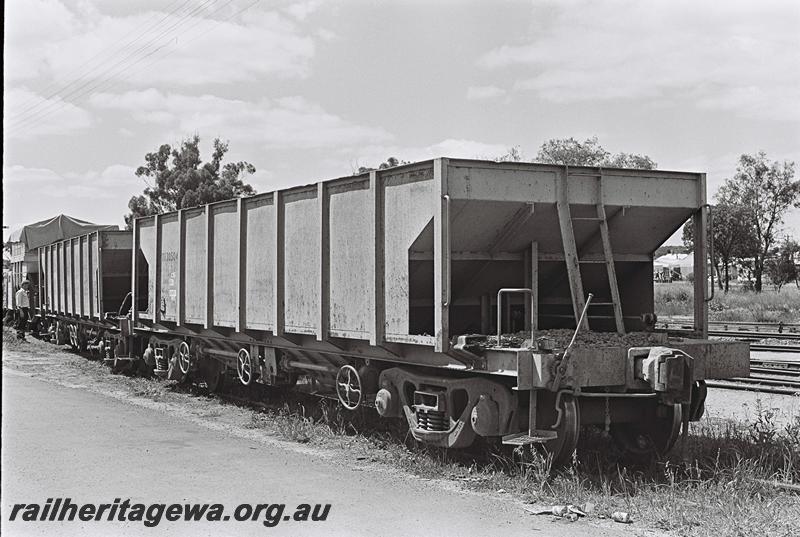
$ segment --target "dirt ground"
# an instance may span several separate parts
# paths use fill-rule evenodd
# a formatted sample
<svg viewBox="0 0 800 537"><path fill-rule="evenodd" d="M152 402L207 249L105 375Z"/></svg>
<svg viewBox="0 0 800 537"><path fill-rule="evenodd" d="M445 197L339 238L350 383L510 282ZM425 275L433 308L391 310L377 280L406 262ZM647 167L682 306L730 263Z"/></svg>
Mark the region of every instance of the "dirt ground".
<svg viewBox="0 0 800 537"><path fill-rule="evenodd" d="M792 422L800 413L800 396L795 396L709 388L706 404L706 415L711 418L740 420L749 422L753 421L760 408L764 411L770 411L776 424L781 427Z"/></svg>

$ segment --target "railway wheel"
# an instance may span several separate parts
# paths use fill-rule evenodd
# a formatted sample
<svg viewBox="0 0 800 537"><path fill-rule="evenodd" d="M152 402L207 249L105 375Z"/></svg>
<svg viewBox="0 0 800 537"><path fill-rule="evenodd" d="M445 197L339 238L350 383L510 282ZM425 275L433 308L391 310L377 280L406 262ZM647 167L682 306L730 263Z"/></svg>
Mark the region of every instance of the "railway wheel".
<svg viewBox="0 0 800 537"><path fill-rule="evenodd" d="M237 371L238 377L242 385L247 386L251 384L253 380L254 374L253 362L249 352L245 349L240 349L237 356Z"/></svg>
<svg viewBox="0 0 800 537"><path fill-rule="evenodd" d="M354 410L360 406L363 397L363 393L361 377L354 367L348 364L341 367L338 371L336 377L336 389L337 397L344 408L348 410Z"/></svg>
<svg viewBox="0 0 800 537"><path fill-rule="evenodd" d="M183 341L179 345L177 353L177 360L179 368L181 372L184 376L189 374L190 366L191 359L189 346L187 342Z"/></svg>
<svg viewBox="0 0 800 537"><path fill-rule="evenodd" d="M552 463L553 467L565 466L569 463L572 456L576 449L579 437L580 427L580 412L578 403L573 396L564 394L560 399L560 406L561 414L560 421L556 418L557 427L554 429L557 433L557 438L545 443L543 446L547 454L552 456Z"/></svg>
<svg viewBox="0 0 800 537"><path fill-rule="evenodd" d="M683 413L680 403L675 405L662 406L663 414L659 413L656 408L639 421L623 423L612 423L610 430L612 438L619 448L628 456L647 458L654 456L663 456L673 447L680 433Z"/></svg>

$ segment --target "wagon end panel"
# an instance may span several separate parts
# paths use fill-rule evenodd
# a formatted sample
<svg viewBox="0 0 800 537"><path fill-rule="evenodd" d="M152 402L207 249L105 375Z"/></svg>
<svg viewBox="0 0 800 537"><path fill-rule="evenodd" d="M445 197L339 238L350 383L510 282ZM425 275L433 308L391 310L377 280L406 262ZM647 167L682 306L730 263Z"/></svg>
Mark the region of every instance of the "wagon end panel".
<svg viewBox="0 0 800 537"><path fill-rule="evenodd" d="M108 231L93 235L97 240L98 248L95 249L97 257L97 264L99 268L97 286L95 293L99 297L98 308L100 318L106 313L126 313L125 307L131 304L129 297L132 265L132 233L125 231Z"/></svg>
<svg viewBox="0 0 800 537"><path fill-rule="evenodd" d="M136 276L136 306L139 318L155 320L156 268L156 234L155 217L150 217L137 220L136 229L138 247L135 272Z"/></svg>
<svg viewBox="0 0 800 537"><path fill-rule="evenodd" d="M100 246L99 231L88 236L87 252L87 256L89 267L89 291L87 295L90 307L89 310L91 318L101 318L103 314L101 304L100 282L101 278L100 255ZM127 271L130 276L130 262ZM129 286L130 280L124 283Z"/></svg>
<svg viewBox="0 0 800 537"><path fill-rule="evenodd" d="M448 169L448 192L451 199L450 224L452 301L449 318L451 334L496 331L498 317L504 333L541 328L574 328L586 294L591 293L596 297L588 313L592 330L611 331L618 329L615 307L620 307L624 330L643 330L642 314L653 312L652 256L654 251L697 210L701 203L698 197L699 174L642 170L625 170L451 160ZM535 306L522 294L505 297L498 316L497 292L502 288L529 288L534 283ZM616 276L610 278L609 262ZM429 249L420 257L431 257ZM580 302L572 295L582 295ZM603 224L608 232L604 239ZM532 321L531 308L536 308Z"/></svg>
<svg viewBox="0 0 800 537"><path fill-rule="evenodd" d="M418 251L434 250L434 218L439 200L436 190L433 166L429 163L423 167L406 169L394 173L386 172L379 175L383 191L384 267L385 332L387 342L430 342L437 330L434 326L434 266L432 260L421 260L411 254Z"/></svg>

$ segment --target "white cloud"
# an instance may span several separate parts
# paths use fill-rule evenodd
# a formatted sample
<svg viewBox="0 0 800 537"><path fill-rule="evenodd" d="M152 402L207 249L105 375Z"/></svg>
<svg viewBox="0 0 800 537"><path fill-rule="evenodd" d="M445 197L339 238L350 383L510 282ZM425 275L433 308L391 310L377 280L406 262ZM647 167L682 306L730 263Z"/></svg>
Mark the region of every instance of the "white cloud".
<svg viewBox="0 0 800 537"><path fill-rule="evenodd" d="M504 96L506 93L505 89L490 85L488 86L472 86L468 88L466 96L468 100L479 100L490 99Z"/></svg>
<svg viewBox="0 0 800 537"><path fill-rule="evenodd" d="M22 79L29 79L46 72L49 68L47 57L53 43L71 38L78 31L79 25L75 15L59 1L47 0L28 0L21 2L10 2L5 5L5 39L4 72L6 83Z"/></svg>
<svg viewBox="0 0 800 537"><path fill-rule="evenodd" d="M512 68L517 79L514 89L533 91L552 102L567 102L615 99L688 100L701 107L728 110L742 116L771 119L800 119L800 31L800 4L783 2L727 2L723 4L706 2L636 2L632 0L619 0L602 3L580 1L550 5L556 13L528 43L497 47L479 58L478 64L487 69Z"/></svg>
<svg viewBox="0 0 800 537"><path fill-rule="evenodd" d="M76 88L88 82L83 89L105 89L109 84L123 82L136 85L167 83L175 85L228 84L255 80L264 75L286 78L308 76L314 51L313 39L304 35L295 23L284 15L255 6L234 17L250 3L244 2L219 7L213 4L199 6L192 4L167 18L168 13L153 11L114 16L101 13L89 2L90 9L81 9L82 3L71 10L58 1L15 2L7 7L6 28L23 28L6 37L6 77L10 83L43 75L53 79L58 87L82 77Z"/></svg>
<svg viewBox="0 0 800 537"><path fill-rule="evenodd" d="M23 186L28 185L33 186L48 183L52 184L60 182L64 180L62 176L51 170L46 168L30 168L18 165L4 167L3 176L3 184L12 184L16 189L17 185Z"/></svg>
<svg viewBox="0 0 800 537"><path fill-rule="evenodd" d="M275 173L269 170L265 170L260 168L257 168L256 172L245 179L245 182L249 183L257 192L268 192L275 189L274 182L276 178Z"/></svg>
<svg viewBox="0 0 800 537"><path fill-rule="evenodd" d="M60 173L48 168L29 167L22 165L4 166L3 223L13 228L62 213L98 223L122 224L123 215L127 213L127 204L130 197L143 191L145 182L135 176L135 167L117 164L99 170L76 171Z"/></svg>
<svg viewBox="0 0 800 537"><path fill-rule="evenodd" d="M317 37L324 41L329 42L336 40L339 36L333 31L325 28L321 28L316 31Z"/></svg>
<svg viewBox="0 0 800 537"><path fill-rule="evenodd" d="M63 101L60 97L47 98L26 89L19 88L7 90L4 94L4 137L11 138L28 139L44 135L61 135L84 129L92 125L92 118L88 111L71 103Z"/></svg>
<svg viewBox="0 0 800 537"><path fill-rule="evenodd" d="M318 10L323 3L323 0L307 0L294 3L284 8L284 11L293 17L303 22L309 15Z"/></svg>
<svg viewBox="0 0 800 537"><path fill-rule="evenodd" d="M300 148L339 147L358 144L384 142L391 139L391 135L383 129L359 125L324 110L317 104L296 96L271 100L266 98L256 102L218 97L211 95L194 96L179 94L166 94L151 88L143 91L131 91L120 94L97 94L92 96L91 103L98 108L123 110L135 120L144 123L154 123L172 127L183 133L203 132L231 136L233 132L241 140L254 141L266 147L293 147Z"/></svg>
<svg viewBox="0 0 800 537"><path fill-rule="evenodd" d="M134 167L116 164L109 166L101 171L69 172L61 174L47 168L28 167L21 165L6 166L3 173L4 177L3 182L17 191L26 187L36 188L37 196L61 198L87 198L98 199L119 197L121 192L126 193L130 190L130 195L144 188L144 184L140 178L136 177Z"/></svg>
<svg viewBox="0 0 800 537"><path fill-rule="evenodd" d="M509 146L501 144L486 143L472 140L456 139L447 139L425 148L431 157L441 157L464 158L471 159L475 158L482 159L492 159L503 154L508 150Z"/></svg>
<svg viewBox="0 0 800 537"><path fill-rule="evenodd" d="M350 167L355 170L362 166L375 167L390 157L413 162L442 157L473 159L485 159L490 160L505 154L510 146L496 143L487 143L479 141L462 139L446 139L440 142L426 146L374 145L366 146L355 151L343 150L342 152L350 153ZM331 160L330 164L341 166L341 159L337 160Z"/></svg>

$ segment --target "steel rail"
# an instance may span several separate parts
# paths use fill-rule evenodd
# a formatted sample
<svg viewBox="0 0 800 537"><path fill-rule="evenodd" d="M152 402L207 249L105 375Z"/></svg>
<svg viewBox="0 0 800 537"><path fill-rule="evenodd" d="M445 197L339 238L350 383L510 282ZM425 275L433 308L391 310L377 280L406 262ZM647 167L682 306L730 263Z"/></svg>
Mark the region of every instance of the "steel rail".
<svg viewBox="0 0 800 537"><path fill-rule="evenodd" d="M710 380L706 380L706 387L746 391L751 391L784 395L796 395L800 394L800 382L796 383L796 387L788 386L783 386L767 385L756 382L748 382L747 379L731 379L724 381Z"/></svg>
<svg viewBox="0 0 800 537"><path fill-rule="evenodd" d="M760 367L783 371L800 371L800 361L777 360L750 359L751 366Z"/></svg>
<svg viewBox="0 0 800 537"><path fill-rule="evenodd" d="M750 343L750 351L770 352L785 353L795 353L800 354L800 346L790 345L772 345L754 344Z"/></svg>
<svg viewBox="0 0 800 537"><path fill-rule="evenodd" d="M751 378L753 373L760 374L765 374L781 376L794 377L800 377L800 370L789 369L785 369L769 367L750 367L751 374Z"/></svg>

